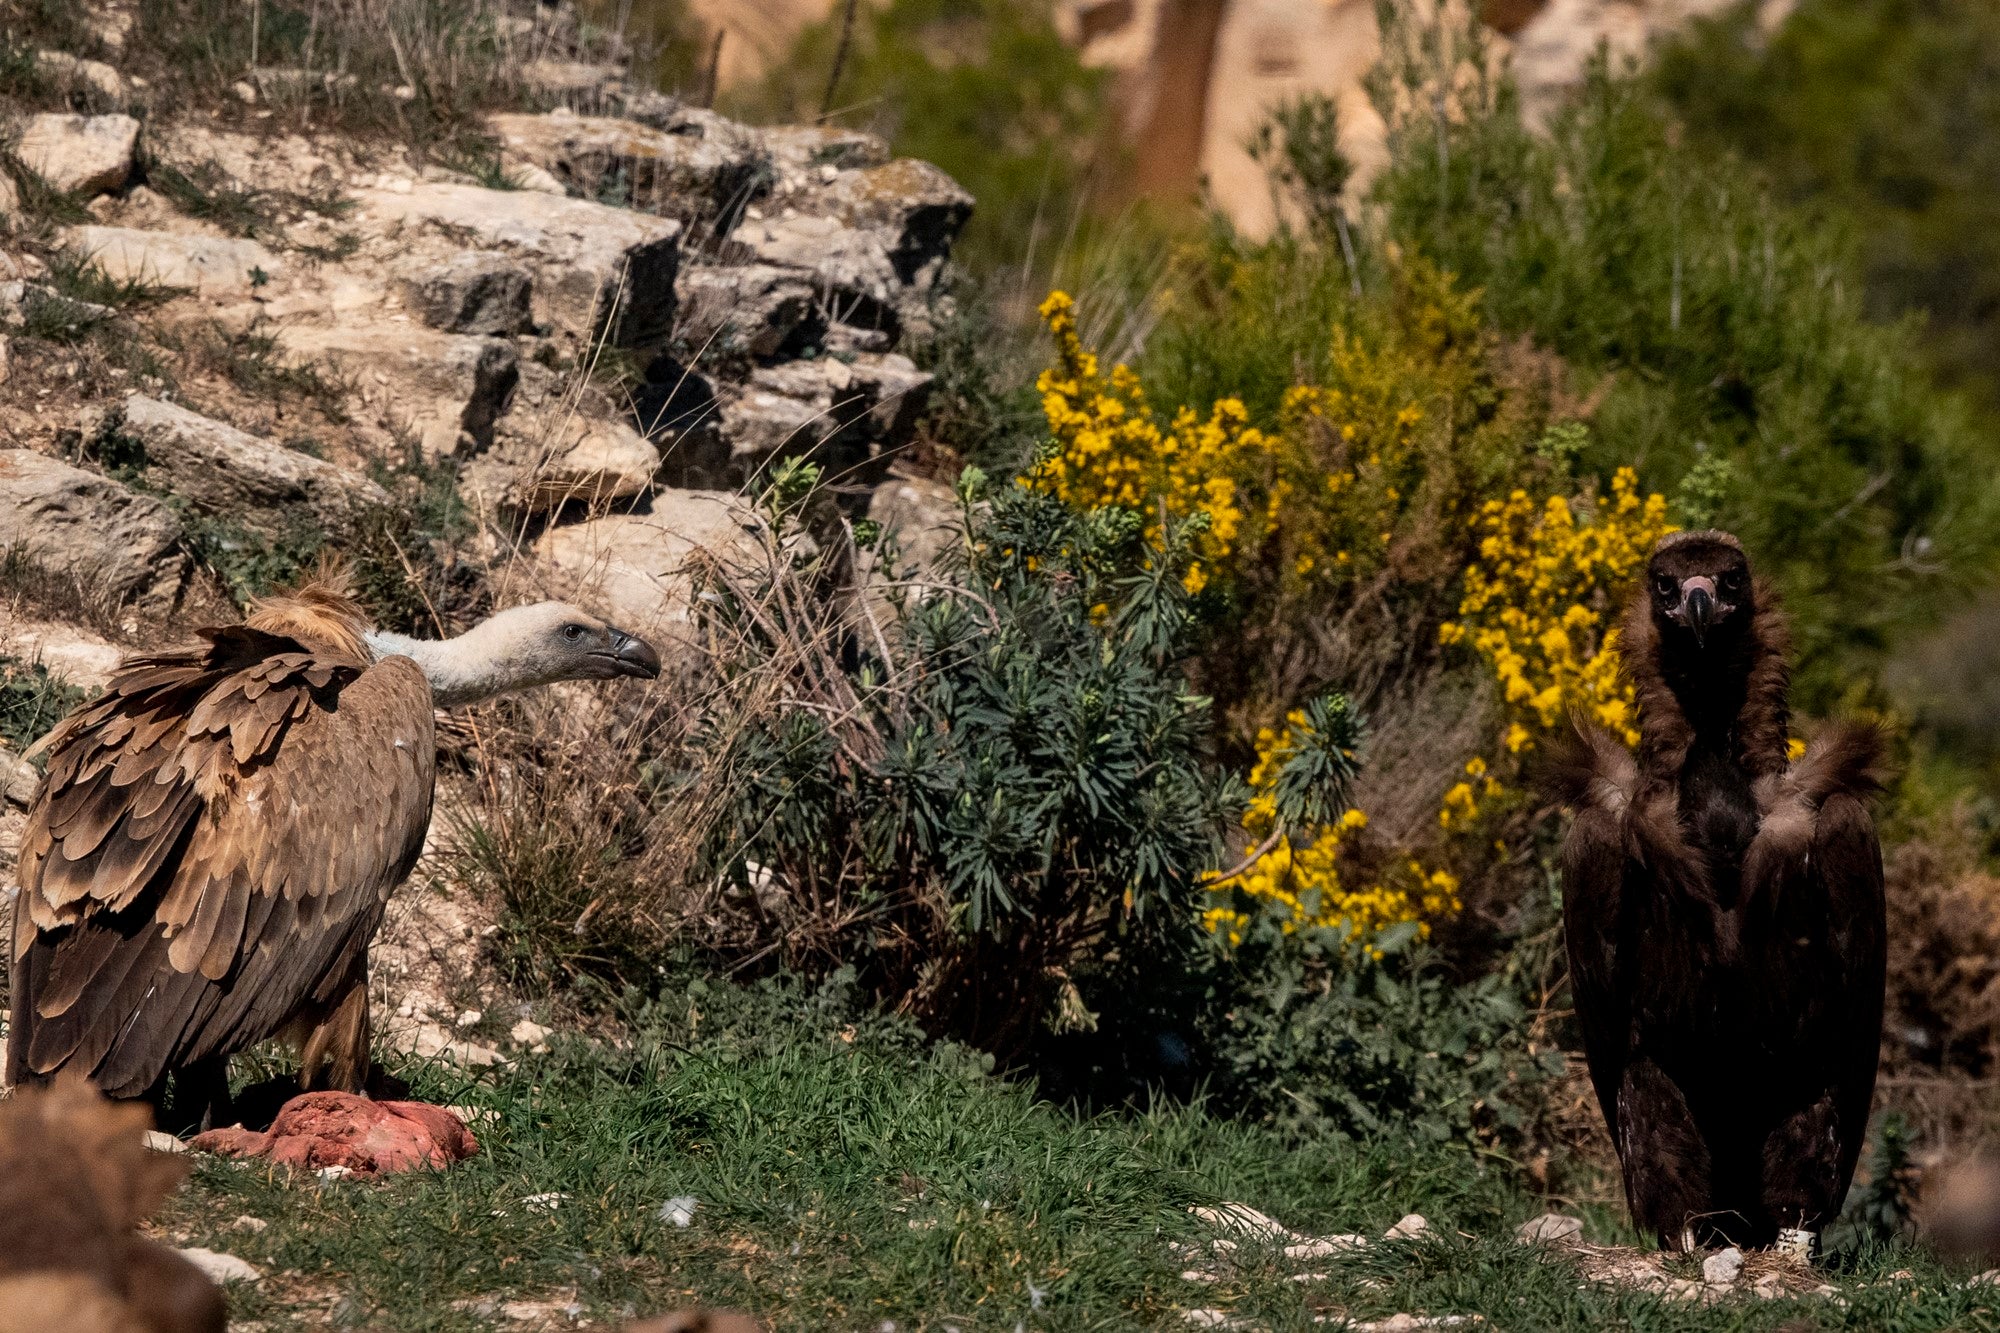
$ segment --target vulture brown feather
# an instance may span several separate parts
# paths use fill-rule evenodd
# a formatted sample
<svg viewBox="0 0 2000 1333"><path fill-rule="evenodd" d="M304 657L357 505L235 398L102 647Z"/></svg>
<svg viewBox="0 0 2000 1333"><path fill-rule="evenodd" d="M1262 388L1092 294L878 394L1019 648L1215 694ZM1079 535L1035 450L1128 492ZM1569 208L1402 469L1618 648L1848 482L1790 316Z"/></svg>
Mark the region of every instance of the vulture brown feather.
<svg viewBox="0 0 2000 1333"><path fill-rule="evenodd" d="M433 707L559 680L658 675L659 657L648 645L573 608L550 602L499 614L456 641L420 641L376 634L336 577L258 604L242 624L204 630L197 645L128 660L103 695L80 708L34 748L48 756L47 776L30 808L19 856L7 1069L10 1082L34 1085L65 1069L87 1074L110 1096L160 1098L175 1071L199 1071L216 1098L227 1056L254 1042L284 1034L302 1048L301 1085L358 1092L370 1066L366 952L391 894L415 865L431 818L435 751Z"/></svg>
<svg viewBox="0 0 2000 1333"><path fill-rule="evenodd" d="M141 1145L148 1118L143 1107L110 1104L79 1076L66 1075L48 1087L24 1090L0 1106L0 1333L219 1333L226 1325L222 1294L186 1257L137 1233L137 1228L178 1185L186 1173L183 1164Z"/></svg>
<svg viewBox="0 0 2000 1333"><path fill-rule="evenodd" d="M1788 633L1770 591L1753 581L1740 543L1724 532L1675 533L1656 547L1622 629L1623 662L1639 703L1638 754L1583 726L1571 751L1552 762L1550 785L1576 813L1562 853L1566 937L1576 1009L1591 1078L1618 1152L1633 1220L1671 1249L1712 1243L1808 1245L1839 1212L1864 1139L1882 1022L1886 933L1881 856L1868 805L1878 786L1879 737L1869 727L1828 727L1795 762L1789 757Z"/></svg>

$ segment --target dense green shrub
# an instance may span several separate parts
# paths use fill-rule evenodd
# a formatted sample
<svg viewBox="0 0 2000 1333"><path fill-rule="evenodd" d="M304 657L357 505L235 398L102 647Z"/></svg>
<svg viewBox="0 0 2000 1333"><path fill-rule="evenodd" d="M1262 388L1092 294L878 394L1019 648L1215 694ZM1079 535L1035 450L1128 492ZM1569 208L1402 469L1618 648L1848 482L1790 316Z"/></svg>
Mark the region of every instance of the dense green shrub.
<svg viewBox="0 0 2000 1333"><path fill-rule="evenodd" d="M853 961L877 993L918 1012L930 1026L1012 1055L1042 1026L1087 1024L1098 998L1079 993L1071 970L1109 952L1161 962L1194 942L1202 871L1216 862L1234 788L1207 763L1207 701L1190 695L1180 674L1196 629L1195 608L1179 577L1187 562L1185 529L1175 527L1163 552L1143 541L1141 517L1115 508L1081 514L1052 497L1009 485L991 489L971 470L961 482L964 531L955 568L898 594L902 613L868 633L805 609L799 589L828 573L823 556L784 568L762 589L727 581L703 606L722 669L737 689L720 692L708 730L731 751L721 782L733 799L712 831L708 854L715 873L752 897L776 887L798 919L777 923L775 942L790 962L820 966ZM774 675L784 683L782 705L745 725L742 691L767 689ZM791 524L783 491L811 481L791 471L778 479L780 525Z"/></svg>
<svg viewBox="0 0 2000 1333"><path fill-rule="evenodd" d="M1448 114L1414 108L1391 133L1392 164L1378 185L1390 239L1404 251L1420 251L1483 292L1485 312L1503 333L1525 334L1561 355L1590 398L1599 445L1583 461L1600 472L1635 461L1649 485L1669 490L1709 458L1729 465L1702 475L1710 518L1737 531L1787 596L1799 638L1803 705L1826 708L1898 631L1934 613L1949 592L1983 573L2000 538L2000 506L1983 477L1984 438L1961 402L1940 391L1910 328L1870 323L1852 250L1823 219L1774 203L1756 173L1730 157L1687 146L1644 86L1599 68L1542 136L1524 129L1505 86Z"/></svg>
<svg viewBox="0 0 2000 1333"><path fill-rule="evenodd" d="M1508 954L1492 970L1467 981L1438 968L1416 945L1416 923L1406 923L1376 937L1381 956L1355 950L1343 930L1321 927L1290 929L1288 914L1268 911L1254 921L1242 942L1211 965L1218 1010L1202 1037L1211 1098L1218 1109L1280 1126L1298 1135L1401 1136L1427 1141L1489 1142L1521 1132L1538 1082L1563 1071L1562 1055L1550 1042L1534 1043L1521 954Z"/></svg>
<svg viewBox="0 0 2000 1333"><path fill-rule="evenodd" d="M1764 34L1749 3L1717 19L1697 23L1658 54L1652 78L1704 154L1738 153L1755 164L1783 197L1851 217L1866 275L1868 304L1879 315L1919 312L1928 320L1928 341L1949 370L1991 392L2000 387L2000 77L2000 9L1986 0L1807 0L1774 34Z"/></svg>

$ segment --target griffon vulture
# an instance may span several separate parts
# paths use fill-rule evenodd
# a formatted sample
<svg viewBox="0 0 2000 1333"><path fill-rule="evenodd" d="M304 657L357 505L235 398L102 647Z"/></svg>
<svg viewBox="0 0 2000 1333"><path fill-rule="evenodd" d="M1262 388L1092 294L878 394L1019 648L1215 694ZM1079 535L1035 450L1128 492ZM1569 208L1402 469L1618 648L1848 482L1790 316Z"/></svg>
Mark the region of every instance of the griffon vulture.
<svg viewBox="0 0 2000 1333"><path fill-rule="evenodd" d="M1714 531L1671 534L1656 546L1622 628L1622 658L1637 695L1641 739L1637 755L1590 728L1557 777L1576 815L1561 856L1567 953L1589 1072L1620 1158L1632 1218L1670 1249L1722 1243L1809 1249L1840 1208L1863 1142L1878 1058L1885 979L1885 917L1881 855L1869 812L1880 740L1871 728L1830 727L1794 763L1788 759L1788 632L1769 592L1752 580L1743 548L1732 535Z"/></svg>
<svg viewBox="0 0 2000 1333"><path fill-rule="evenodd" d="M573 607L549 602L502 611L458 638L425 642L373 630L337 575L257 605L242 624L202 631L203 644L129 660L100 697L78 709L42 742L48 772L31 806L19 856L7 1073L14 1084L34 1084L66 1069L86 1074L111 1097L159 1099L177 1070L213 1108L224 1104L228 1055L280 1034L301 1048L300 1086L359 1092L370 1068L366 954L390 895L417 861L431 816L434 758L433 710L556 681L659 675L653 647Z"/></svg>

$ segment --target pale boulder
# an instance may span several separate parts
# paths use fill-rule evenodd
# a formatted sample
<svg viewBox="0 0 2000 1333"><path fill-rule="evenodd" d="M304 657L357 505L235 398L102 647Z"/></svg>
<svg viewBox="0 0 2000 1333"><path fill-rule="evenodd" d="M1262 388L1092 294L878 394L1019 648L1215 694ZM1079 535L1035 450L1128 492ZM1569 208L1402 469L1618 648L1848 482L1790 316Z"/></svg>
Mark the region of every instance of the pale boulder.
<svg viewBox="0 0 2000 1333"><path fill-rule="evenodd" d="M614 420L574 422L570 442L553 451L534 467L519 496L520 506L532 513L552 512L573 501L588 504L639 496L651 485L662 461L658 448L625 422Z"/></svg>
<svg viewBox="0 0 2000 1333"><path fill-rule="evenodd" d="M26 449L0 450L0 550L13 552L44 573L73 583L79 595L154 613L168 613L177 602L189 569L180 545L181 527L173 513L157 500L137 494L117 482Z"/></svg>
<svg viewBox="0 0 2000 1333"><path fill-rule="evenodd" d="M755 560L762 547L761 523L752 506L735 494L663 489L654 493L649 513L611 515L545 531L534 551L563 592L624 628L637 633L666 631L669 637L688 622L693 585L704 559L737 566Z"/></svg>
<svg viewBox="0 0 2000 1333"><path fill-rule="evenodd" d="M363 220L381 228L431 229L455 249L464 249L464 235L483 248L507 252L527 264L534 276L536 322L582 338L604 332L618 345L638 345L664 337L672 328L682 225L671 219L528 190L510 191L447 183L416 182L403 189L375 189L360 192Z"/></svg>
<svg viewBox="0 0 2000 1333"><path fill-rule="evenodd" d="M224 515L266 528L280 526L289 512L303 510L330 533L349 533L368 512L389 505L390 497L376 482L349 470L249 434L171 403L135 394L125 399L118 430L143 449L145 474L154 487L182 496L197 510Z"/></svg>
<svg viewBox="0 0 2000 1333"><path fill-rule="evenodd" d="M185 289L206 297L245 297L283 272L283 264L263 246L252 240L174 234L119 227L93 225L74 228L68 235L69 246L114 280Z"/></svg>
<svg viewBox="0 0 2000 1333"><path fill-rule="evenodd" d="M68 194L95 195L123 188L133 172L140 125L135 118L123 114L98 116L46 113L29 117L13 149L23 165L55 189Z"/></svg>

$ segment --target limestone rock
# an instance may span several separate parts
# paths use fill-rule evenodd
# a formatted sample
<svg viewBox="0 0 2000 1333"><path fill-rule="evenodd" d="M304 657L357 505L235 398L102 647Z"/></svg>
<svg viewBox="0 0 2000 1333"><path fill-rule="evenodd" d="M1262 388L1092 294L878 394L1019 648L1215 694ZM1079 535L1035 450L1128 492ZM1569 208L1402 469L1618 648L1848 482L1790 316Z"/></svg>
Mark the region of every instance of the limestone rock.
<svg viewBox="0 0 2000 1333"><path fill-rule="evenodd" d="M901 307L909 296L890 252L890 237L877 230L851 227L834 217L799 214L776 218L747 217L730 236L731 243L753 261L801 269L811 274L833 319L856 327L884 329L896 337L904 323Z"/></svg>
<svg viewBox="0 0 2000 1333"><path fill-rule="evenodd" d="M764 192L765 162L752 134L732 126L729 133L702 134L672 133L630 120L556 113L548 115L505 114L489 117L489 125L500 137L506 154L549 172L573 193L728 231L745 208Z"/></svg>
<svg viewBox="0 0 2000 1333"><path fill-rule="evenodd" d="M947 174L932 164L914 159L900 159L874 167L838 173L823 195L831 213L852 227L880 231L890 238L887 251L901 281L911 285L940 266L972 211L975 200Z"/></svg>
<svg viewBox="0 0 2000 1333"><path fill-rule="evenodd" d="M187 576L187 561L179 546L180 524L164 505L106 478L24 449L0 450L0 549L19 552L28 563L50 574L73 581L81 594L159 614L172 610Z"/></svg>
<svg viewBox="0 0 2000 1333"><path fill-rule="evenodd" d="M219 1284L260 1281L263 1275L260 1269L239 1257L198 1247L179 1248L178 1253L196 1266L210 1280Z"/></svg>
<svg viewBox="0 0 2000 1333"><path fill-rule="evenodd" d="M0 643L5 643L7 653L18 660L38 663L69 684L93 694L102 690L123 662L124 651L89 628L58 621L42 620L23 614L12 604L0 604Z"/></svg>
<svg viewBox="0 0 2000 1333"><path fill-rule="evenodd" d="M532 323L531 300L532 280L526 268L502 253L493 251L468 251L411 275L406 282L406 300L428 325L450 333L503 336L520 333Z"/></svg>
<svg viewBox="0 0 2000 1333"><path fill-rule="evenodd" d="M1704 1257L1702 1268L1703 1281L1710 1286L1729 1286L1742 1274L1745 1260L1741 1249L1731 1246Z"/></svg>
<svg viewBox="0 0 2000 1333"><path fill-rule="evenodd" d="M892 447L908 441L928 403L934 376L919 370L910 359L899 354L862 354L853 355L846 361L855 391L864 405L866 439Z"/></svg>
<svg viewBox="0 0 2000 1333"><path fill-rule="evenodd" d="M328 328L288 327L280 332L280 341L293 354L318 363L332 363L355 382L360 397L390 429L415 432L427 454L446 455L491 447L496 420L507 410L520 379L519 353L512 343L498 339L442 333L405 324L370 325L358 324Z"/></svg>
<svg viewBox="0 0 2000 1333"><path fill-rule="evenodd" d="M1429 1233L1430 1227L1427 1219L1419 1214L1412 1213L1405 1216L1385 1232L1385 1238L1391 1240L1410 1240L1419 1238Z"/></svg>
<svg viewBox="0 0 2000 1333"><path fill-rule="evenodd" d="M54 188L68 194L94 195L122 188L132 173L140 124L135 118L121 114L97 116L47 113L30 116L13 149L22 164Z"/></svg>
<svg viewBox="0 0 2000 1333"><path fill-rule="evenodd" d="M337 466L259 438L170 403L135 394L125 399L119 431L143 448L147 480L156 487L186 498L195 509L244 519L274 529L291 509L304 508L322 526L335 534L349 533L367 511L390 504L390 496L372 480Z"/></svg>
<svg viewBox="0 0 2000 1333"><path fill-rule="evenodd" d="M878 136L862 131L825 126L781 126L762 129L759 133L764 148L779 169L796 173L817 173L826 166L838 170L876 167L891 161L887 143Z"/></svg>
<svg viewBox="0 0 2000 1333"><path fill-rule="evenodd" d="M35 56L37 68L61 89L84 96L91 104L112 110L123 109L129 94L125 81L116 69L102 62L80 58L63 51L41 50Z"/></svg>
<svg viewBox="0 0 2000 1333"><path fill-rule="evenodd" d="M571 99L600 100L623 82L623 70L616 65L586 62L540 59L527 62L520 68L520 78L525 85L542 93Z"/></svg>
<svg viewBox="0 0 2000 1333"><path fill-rule="evenodd" d="M575 422L575 439L535 466L518 500L521 507L534 513L551 512L570 502L594 503L640 495L651 485L661 463L659 449L630 426L619 420Z"/></svg>
<svg viewBox="0 0 2000 1333"><path fill-rule="evenodd" d="M681 225L672 219L531 191L492 190L475 186L421 182L406 190L372 189L358 194L365 216L381 227L407 226L440 228L447 239L469 235L479 247L505 251L524 261L534 273L535 320L585 338L604 330L616 346L639 346L665 337L672 328Z"/></svg>
<svg viewBox="0 0 2000 1333"><path fill-rule="evenodd" d="M708 362L735 356L765 360L802 350L823 338L828 325L811 278L798 269L753 263L741 265L695 265L682 269L678 285L680 312L675 336L690 354Z"/></svg>
<svg viewBox="0 0 2000 1333"><path fill-rule="evenodd" d="M942 555L960 540L960 510L956 495L948 485L927 479L892 477L872 493L866 516L895 537L901 552L902 564L922 575L935 573Z"/></svg>
<svg viewBox="0 0 2000 1333"><path fill-rule="evenodd" d="M0 746L0 793L8 804L24 808L31 802L39 787L41 776L31 764L4 746Z"/></svg>
<svg viewBox="0 0 2000 1333"><path fill-rule="evenodd" d="M68 233L69 246L115 280L186 289L210 297L247 296L262 283L284 272L282 262L256 241L165 233L120 227L88 225L75 228Z"/></svg>
<svg viewBox="0 0 2000 1333"><path fill-rule="evenodd" d="M1522 1223L1516 1230L1515 1239L1519 1244L1541 1244L1563 1246L1581 1243L1583 1224L1580 1219L1562 1214L1548 1213Z"/></svg>
<svg viewBox="0 0 2000 1333"><path fill-rule="evenodd" d="M734 564L752 557L759 548L761 523L750 504L734 494L664 489L654 492L648 514L616 514L548 530L537 542L535 552L567 594L620 626L637 633L670 631L685 625L698 561L704 557Z"/></svg>

